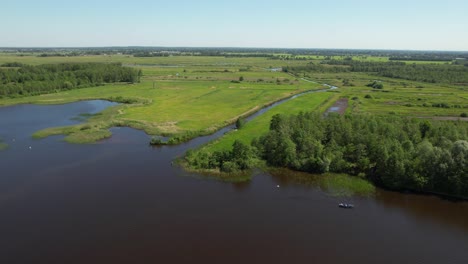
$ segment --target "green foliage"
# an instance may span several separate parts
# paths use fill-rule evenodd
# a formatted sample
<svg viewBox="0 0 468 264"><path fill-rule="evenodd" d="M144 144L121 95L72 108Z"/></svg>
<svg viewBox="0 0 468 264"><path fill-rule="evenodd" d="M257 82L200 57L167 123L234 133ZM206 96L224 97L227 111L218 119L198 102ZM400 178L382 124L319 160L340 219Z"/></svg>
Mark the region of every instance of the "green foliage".
<svg viewBox="0 0 468 264"><path fill-rule="evenodd" d="M240 117L236 120L236 124L235 124L237 129L242 129L244 126L246 122L244 118Z"/></svg>
<svg viewBox="0 0 468 264"><path fill-rule="evenodd" d="M348 175L344 174L325 174L322 180L321 184L323 189L326 190L335 196L349 196L357 194L360 195L372 195L375 191L375 186L367 181L363 179L356 177L352 177Z"/></svg>
<svg viewBox="0 0 468 264"><path fill-rule="evenodd" d="M344 86L356 86L348 79L343 79L342 84Z"/></svg>
<svg viewBox="0 0 468 264"><path fill-rule="evenodd" d="M432 128L432 123L427 120L425 120L420 123L419 124L420 131L421 133L421 137L424 138L425 138L428 133Z"/></svg>
<svg viewBox="0 0 468 264"><path fill-rule="evenodd" d="M450 105L448 103L444 102L442 103L436 103L432 104L432 107L445 108L450 108Z"/></svg>
<svg viewBox="0 0 468 264"><path fill-rule="evenodd" d="M372 181L380 185L391 189L435 192L468 197L468 143L466 139L468 135L468 124L461 122L433 121L395 117L380 117L361 115L352 115L348 116L332 115L325 119L317 113L302 113L295 116L275 116L270 127L270 131L254 143L261 159L265 159L270 166L285 167L296 170L314 173L331 172L365 176Z"/></svg>
<svg viewBox="0 0 468 264"><path fill-rule="evenodd" d="M0 66L3 67L23 67L24 65L23 63L15 62L7 62L9 63L5 63L1 65Z"/></svg>
<svg viewBox="0 0 468 264"><path fill-rule="evenodd" d="M256 154L254 148L237 140L236 139L230 151L216 151L212 153L204 151L198 152L188 151L185 157L186 162L194 169L218 169L222 172L229 173L233 173L253 168L257 161Z"/></svg>
<svg viewBox="0 0 468 264"><path fill-rule="evenodd" d="M150 145L154 145L155 146L159 145L163 145L165 144L161 138L157 137L152 137L150 141Z"/></svg>
<svg viewBox="0 0 468 264"><path fill-rule="evenodd" d="M377 81L373 81L373 82L366 85L367 87L371 87L375 89L383 89L383 85L382 83Z"/></svg>
<svg viewBox="0 0 468 264"><path fill-rule="evenodd" d="M144 101L143 100L139 100L134 98L125 97L121 96L113 96L108 98L110 99L108 100L115 102L126 104L132 104L140 102Z"/></svg>
<svg viewBox="0 0 468 264"><path fill-rule="evenodd" d="M47 64L35 66L25 65L18 63L6 63L9 67L16 66L20 68L16 69L0 69L0 96L12 96L35 95L79 88L99 86L105 83L124 82L134 83L139 81L142 72L132 68L124 67L120 64L116 63L107 64L103 63L75 63Z"/></svg>
<svg viewBox="0 0 468 264"><path fill-rule="evenodd" d="M389 61L385 62L348 60L333 60L325 60L318 64L312 62L306 65L298 66L289 66L283 67L283 71L297 73L305 72L324 73L335 73L358 72L373 73L385 77L432 83L468 83L468 68L460 65L432 64L407 64L404 62Z"/></svg>
<svg viewBox="0 0 468 264"><path fill-rule="evenodd" d="M7 149L8 147L9 146L5 143L4 143L2 139L0 137L0 151L3 150Z"/></svg>

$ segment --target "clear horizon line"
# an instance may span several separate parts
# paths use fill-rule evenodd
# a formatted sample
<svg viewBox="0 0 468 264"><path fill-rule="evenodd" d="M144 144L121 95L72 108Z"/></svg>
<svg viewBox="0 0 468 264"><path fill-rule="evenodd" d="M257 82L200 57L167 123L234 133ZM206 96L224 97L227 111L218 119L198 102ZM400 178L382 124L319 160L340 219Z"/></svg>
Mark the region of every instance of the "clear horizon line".
<svg viewBox="0 0 468 264"><path fill-rule="evenodd" d="M454 50L432 49L401 49L369 48L304 48L296 47L292 48L284 47L272 47L236 46L177 46L179 45L171 46L163 46L141 45L122 45L108 46L102 45L104 46L0 46L0 49L30 49L34 48L45 49L53 49L60 48L64 49L68 48L72 49L89 48L140 48L138 47L147 48L207 48L205 49L214 48L223 48L246 49L274 49L297 50L339 50L372 51L421 51L436 52L434 51L443 52L468 52L468 50Z"/></svg>

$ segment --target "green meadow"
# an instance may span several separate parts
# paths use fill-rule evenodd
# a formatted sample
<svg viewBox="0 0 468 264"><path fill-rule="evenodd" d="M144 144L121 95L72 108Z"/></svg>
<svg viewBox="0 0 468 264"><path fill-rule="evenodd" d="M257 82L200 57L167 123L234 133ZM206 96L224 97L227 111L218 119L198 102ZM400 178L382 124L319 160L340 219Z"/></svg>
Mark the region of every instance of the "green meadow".
<svg viewBox="0 0 468 264"><path fill-rule="evenodd" d="M298 66L321 62L326 56L299 55L294 59L285 59L288 54L278 54L276 59L257 57L185 56L151 57L134 57L130 55L95 55L60 57L41 57L36 54L22 54L0 53L0 64L11 62L18 62L29 65L96 62L105 63L119 63L142 70L141 82L132 84L116 83L103 86L70 90L42 95L0 99L0 106L29 103L40 104L62 104L80 100L101 99L122 102L130 100L131 104L124 104L110 108L88 119L86 123L70 127L52 128L37 132L33 136L40 138L57 134L65 134L67 142L88 143L110 136L109 128L115 126L128 126L143 130L151 135L180 136L185 140L199 135L208 134L236 121L240 117L247 116L274 102L308 90L323 89L319 83L327 83L341 88L334 93L309 94L272 109L264 115L248 123L244 130L246 135L234 136L234 132L227 135L225 140L211 146L218 149L229 146L236 138L247 141L267 130L269 119L276 113L292 114L301 111L311 111L320 105L319 111L323 111L339 98L349 98L348 113L369 113L381 115L398 115L431 118L457 118L468 111L468 91L466 86L426 83L374 76L368 73L306 73L303 77L316 83L276 70L285 66ZM353 60L373 62L387 62L389 57L365 56L354 56ZM365 86L376 79L383 84L384 89L375 89ZM336 60L343 60L345 56L330 56ZM430 63L425 60L419 63Z"/></svg>
<svg viewBox="0 0 468 264"><path fill-rule="evenodd" d="M270 71L270 67L279 67L282 62L263 58L237 58L176 56L172 57L138 58L117 55L107 56L49 57L24 56L20 57L1 55L0 63L16 61L27 64L41 64L71 62L120 62L140 69L144 72L140 83L130 84L110 84L103 86L71 90L36 96L0 99L0 105L7 105L27 103L42 104L62 104L80 100L99 99L118 101L129 99L135 103L117 106L102 112L100 116L91 117L87 123L70 127L52 128L35 133L34 137L40 138L57 134L65 134L67 141L77 143L89 143L110 136L108 129L113 126L128 126L144 130L149 134L170 136L181 135L190 135L186 138L211 133L224 126L235 122L238 117L249 115L270 104L298 93L309 90L322 89L320 85L293 78L284 72Z"/></svg>
<svg viewBox="0 0 468 264"><path fill-rule="evenodd" d="M238 140L246 144L250 144L253 139L267 132L269 129L270 122L272 117L277 114L297 114L302 111L303 112L315 111L322 105L329 101L335 95L330 92L318 92L316 93L309 93L290 100L282 104L278 105L261 115L246 123L242 128L231 131L219 139L214 141L203 147L198 151L205 151L212 152L220 150L230 149L235 141Z"/></svg>

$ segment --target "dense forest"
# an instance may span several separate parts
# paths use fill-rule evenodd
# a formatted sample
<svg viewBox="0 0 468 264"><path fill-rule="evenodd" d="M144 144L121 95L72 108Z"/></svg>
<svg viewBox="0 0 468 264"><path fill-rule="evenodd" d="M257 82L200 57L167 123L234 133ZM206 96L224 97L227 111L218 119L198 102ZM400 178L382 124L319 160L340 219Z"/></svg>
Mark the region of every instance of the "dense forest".
<svg viewBox="0 0 468 264"><path fill-rule="evenodd" d="M354 115L342 116L333 114L325 118L317 113L302 113L294 116L275 115L271 121L269 132L254 141L249 146L236 140L231 151L188 153L186 159L190 166L201 169L219 169L225 172L232 172L252 168L259 159L267 161L267 165L314 173L334 172L345 173L366 178L380 186L395 190L409 190L445 194L468 197L468 125L462 122L435 121L389 116Z"/></svg>
<svg viewBox="0 0 468 264"><path fill-rule="evenodd" d="M347 60L326 60L318 64L310 63L304 66L287 66L283 67L283 71L298 74L309 72L334 73L345 72L359 72L370 73L385 77L397 78L409 80L436 83L453 83L468 84L468 67L461 65L437 64L407 64L404 62L388 61L390 62L378 62Z"/></svg>
<svg viewBox="0 0 468 264"><path fill-rule="evenodd" d="M24 65L20 63L7 63L0 66L5 67L0 69L0 97L8 96L11 97L25 95L35 95L57 91L103 85L104 83L125 82L133 83L138 82L142 72L134 68L124 67L117 63L108 64L102 63L73 63L51 64L40 65L36 66Z"/></svg>

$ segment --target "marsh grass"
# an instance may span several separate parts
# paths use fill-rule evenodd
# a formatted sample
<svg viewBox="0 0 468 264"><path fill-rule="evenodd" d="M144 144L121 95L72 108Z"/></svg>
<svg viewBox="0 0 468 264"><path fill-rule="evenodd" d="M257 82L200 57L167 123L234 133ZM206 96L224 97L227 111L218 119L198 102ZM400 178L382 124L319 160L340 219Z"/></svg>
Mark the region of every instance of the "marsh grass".
<svg viewBox="0 0 468 264"><path fill-rule="evenodd" d="M318 188L328 193L333 196L342 197L353 196L357 195L362 196L370 196L375 194L376 187L367 181L358 177L344 174L335 174L331 173L319 174L311 174L303 172L294 171L282 168L271 168L267 170L276 180L281 186L296 185L307 186L311 188Z"/></svg>
<svg viewBox="0 0 468 264"><path fill-rule="evenodd" d="M325 174L320 176L322 177L321 182L321 187L334 196L350 196L357 195L366 196L371 195L375 193L375 186L366 180L360 178L356 176L352 176L344 174Z"/></svg>
<svg viewBox="0 0 468 264"><path fill-rule="evenodd" d="M9 145L5 143L4 143L2 139L0 139L0 151L5 150L9 147Z"/></svg>
<svg viewBox="0 0 468 264"><path fill-rule="evenodd" d="M198 177L203 179L220 181L224 182L235 183L239 183L251 181L253 174L253 170L240 171L233 173L228 173L222 172L218 169L193 169L187 162L182 159L177 160L177 164L182 167L185 171L191 173L187 176Z"/></svg>

